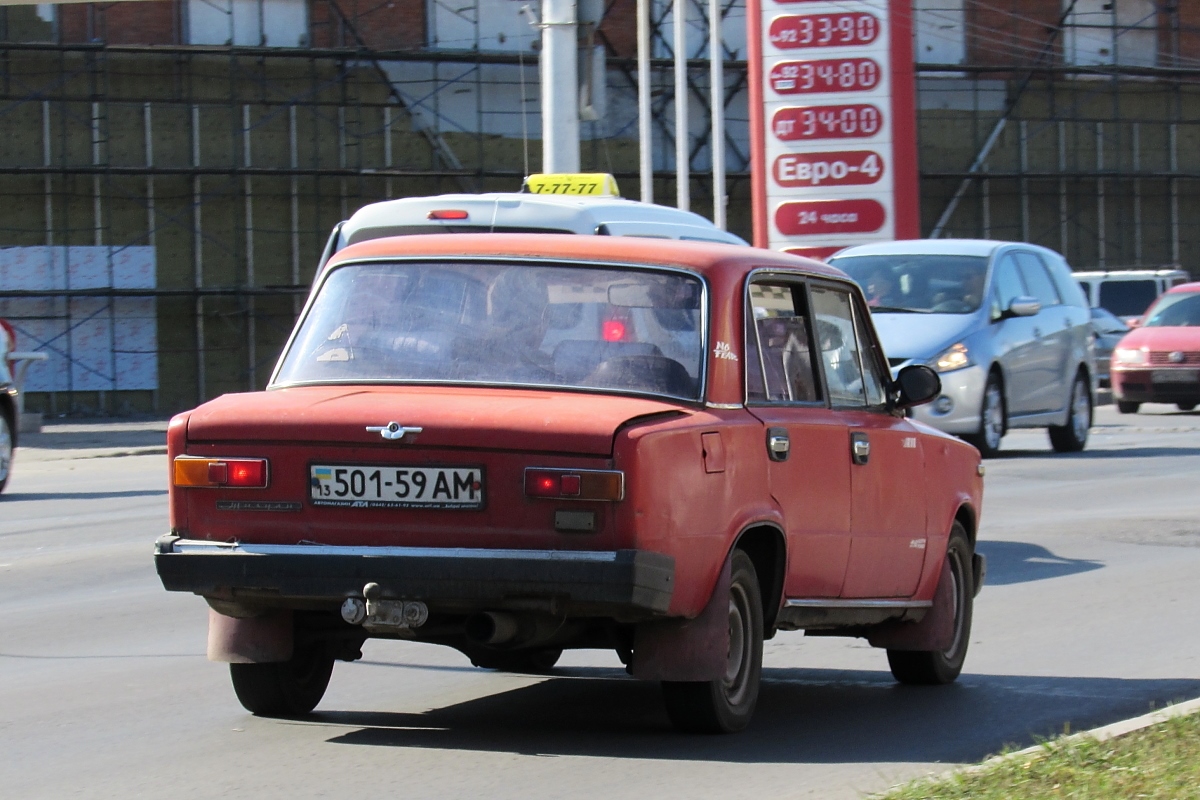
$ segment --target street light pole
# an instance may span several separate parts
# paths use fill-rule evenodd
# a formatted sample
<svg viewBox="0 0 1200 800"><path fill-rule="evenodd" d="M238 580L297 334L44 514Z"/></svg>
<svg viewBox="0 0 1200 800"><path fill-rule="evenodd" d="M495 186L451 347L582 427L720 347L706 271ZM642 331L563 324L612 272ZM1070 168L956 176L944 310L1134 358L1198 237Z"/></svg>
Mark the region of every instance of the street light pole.
<svg viewBox="0 0 1200 800"><path fill-rule="evenodd" d="M577 62L577 0L542 0L542 50L540 60L540 78L542 94L543 154L543 173L574 173L580 170L580 131L578 101L579 89Z"/></svg>

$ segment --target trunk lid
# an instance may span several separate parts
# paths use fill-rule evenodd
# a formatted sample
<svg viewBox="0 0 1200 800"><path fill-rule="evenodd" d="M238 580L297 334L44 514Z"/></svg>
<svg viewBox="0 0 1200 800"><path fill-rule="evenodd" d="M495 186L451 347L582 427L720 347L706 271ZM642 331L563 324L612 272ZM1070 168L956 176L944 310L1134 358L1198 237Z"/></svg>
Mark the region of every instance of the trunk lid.
<svg viewBox="0 0 1200 800"><path fill-rule="evenodd" d="M610 456L615 431L630 419L665 413L688 413L687 407L667 401L610 395L470 387L379 386L313 386L222 396L196 409L190 416L187 435L190 442L246 441L301 442L315 444L379 444L382 440L379 433L366 431L367 426L385 426L392 422L423 429L419 435L405 437L404 442L426 448L474 448Z"/></svg>

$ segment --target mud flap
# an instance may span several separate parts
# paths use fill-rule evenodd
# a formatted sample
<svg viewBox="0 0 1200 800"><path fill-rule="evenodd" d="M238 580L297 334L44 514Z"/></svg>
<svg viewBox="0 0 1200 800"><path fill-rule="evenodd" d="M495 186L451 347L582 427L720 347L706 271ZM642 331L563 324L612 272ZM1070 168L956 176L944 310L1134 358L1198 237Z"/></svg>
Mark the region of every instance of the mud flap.
<svg viewBox="0 0 1200 800"><path fill-rule="evenodd" d="M875 627L867 638L870 646L895 650L920 651L945 651L954 643L954 616L953 579L950 566L947 560L943 566L931 608L919 622L890 621Z"/></svg>
<svg viewBox="0 0 1200 800"><path fill-rule="evenodd" d="M210 608L207 653L209 661L233 663L254 663L283 662L291 659L294 651L294 629L292 611L275 611L259 616L243 618L228 617Z"/></svg>
<svg viewBox="0 0 1200 800"><path fill-rule="evenodd" d="M646 680L705 682L723 677L726 671L729 651L729 613L731 574L731 555L723 565L709 601L699 615L693 619L676 619L643 623L636 626L631 667L633 677Z"/></svg>

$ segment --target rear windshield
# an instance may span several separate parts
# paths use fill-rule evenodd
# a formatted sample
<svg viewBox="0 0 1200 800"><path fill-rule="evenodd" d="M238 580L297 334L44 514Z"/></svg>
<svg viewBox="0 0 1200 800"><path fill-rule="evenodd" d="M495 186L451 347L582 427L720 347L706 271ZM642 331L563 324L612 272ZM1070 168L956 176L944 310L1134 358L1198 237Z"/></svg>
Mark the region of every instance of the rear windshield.
<svg viewBox="0 0 1200 800"><path fill-rule="evenodd" d="M1099 285L1099 304L1119 317L1141 316L1158 295L1156 280L1106 280Z"/></svg>
<svg viewBox="0 0 1200 800"><path fill-rule="evenodd" d="M1144 323L1144 327L1191 326L1200 326L1200 293L1178 293L1165 295L1154 307Z"/></svg>
<svg viewBox="0 0 1200 800"><path fill-rule="evenodd" d="M841 269L862 286L872 313L929 313L968 314L977 311L982 301L986 280L987 258L955 255L898 255L856 256L831 259L829 263Z"/></svg>
<svg viewBox="0 0 1200 800"><path fill-rule="evenodd" d="M490 384L573 388L662 395L691 400L700 399L704 347L701 281L695 276L667 271L489 263L361 263L338 266L327 276L299 326L271 385L314 383L403 383Z"/></svg>

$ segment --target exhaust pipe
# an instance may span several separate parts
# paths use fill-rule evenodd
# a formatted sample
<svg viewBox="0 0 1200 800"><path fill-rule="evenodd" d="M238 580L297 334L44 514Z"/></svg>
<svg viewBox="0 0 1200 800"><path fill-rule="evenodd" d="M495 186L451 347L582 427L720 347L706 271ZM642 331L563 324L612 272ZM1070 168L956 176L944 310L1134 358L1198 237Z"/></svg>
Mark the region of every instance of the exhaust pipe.
<svg viewBox="0 0 1200 800"><path fill-rule="evenodd" d="M520 622L514 615L502 612L480 612L468 618L465 624L465 631L467 638L478 644L491 645L499 645L508 643L516 639L520 631Z"/></svg>

